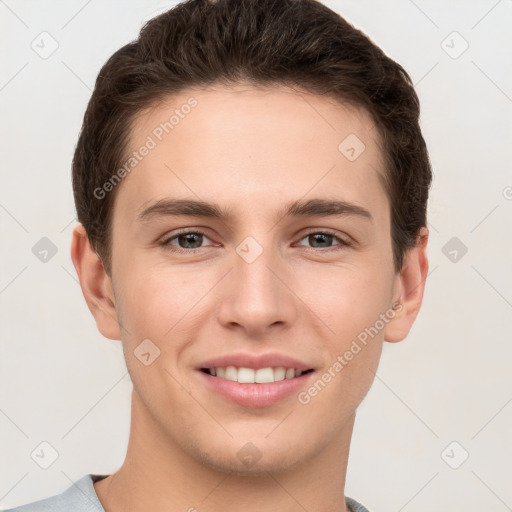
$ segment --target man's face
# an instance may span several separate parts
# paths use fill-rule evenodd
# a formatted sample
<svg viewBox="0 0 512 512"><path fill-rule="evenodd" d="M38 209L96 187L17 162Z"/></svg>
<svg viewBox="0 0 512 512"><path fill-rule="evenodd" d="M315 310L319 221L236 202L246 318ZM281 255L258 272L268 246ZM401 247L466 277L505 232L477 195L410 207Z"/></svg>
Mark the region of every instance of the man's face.
<svg viewBox="0 0 512 512"><path fill-rule="evenodd" d="M130 151L155 144L118 186L113 219L112 283L126 361L133 384L138 424L189 455L216 468L245 471L280 470L306 460L350 434L355 410L369 389L376 370L386 330L392 322L390 308L399 295L398 277L393 270L389 203L378 175L385 172L373 121L364 111L342 106L325 98L284 89L224 88L185 91L140 116L133 127ZM236 383L206 372L216 358L220 367L302 367L308 373L275 383ZM226 218L166 214L163 209L140 215L158 201L185 200L213 203L232 216ZM343 201L367 211L332 215L307 209L300 214L283 215L286 207L295 201L305 203L312 200ZM181 114L168 133L158 127L172 116L177 108ZM239 379L251 378L251 371L227 372ZM193 108L181 108L192 97L198 102ZM282 373L259 372L262 380ZM350 361L343 355L352 350Z"/></svg>

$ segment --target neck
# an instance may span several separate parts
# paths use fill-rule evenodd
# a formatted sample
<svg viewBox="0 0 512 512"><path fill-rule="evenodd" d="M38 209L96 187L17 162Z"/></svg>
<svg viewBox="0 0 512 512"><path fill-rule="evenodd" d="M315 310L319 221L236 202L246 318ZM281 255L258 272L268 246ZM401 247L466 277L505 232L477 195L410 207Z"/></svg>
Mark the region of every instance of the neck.
<svg viewBox="0 0 512 512"><path fill-rule="evenodd" d="M285 471L276 472L266 471L243 475L220 471L192 457L162 431L149 415L134 391L132 397L132 416L129 441L126 458L120 469L106 478L94 484L95 490L106 512L140 512L148 510L180 510L192 512L236 511L242 509L246 512L259 512L266 511L295 512L299 510L321 510L327 512L347 512L344 496L344 490L350 442L355 415L340 434L317 453L315 457L298 463Z"/></svg>

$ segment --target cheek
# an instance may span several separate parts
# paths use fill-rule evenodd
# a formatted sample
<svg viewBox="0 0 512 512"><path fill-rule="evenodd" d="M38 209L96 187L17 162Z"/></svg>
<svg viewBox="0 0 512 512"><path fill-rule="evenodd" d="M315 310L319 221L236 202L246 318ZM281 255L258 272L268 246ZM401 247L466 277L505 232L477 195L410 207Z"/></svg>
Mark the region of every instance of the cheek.
<svg viewBox="0 0 512 512"><path fill-rule="evenodd" d="M332 265L319 266L309 269L304 269L299 275L308 276L299 278L296 282L297 295L301 297L319 319L323 321L330 329L328 339L334 339L333 346L339 349L365 329L371 327L378 319L380 314L385 312L389 299L390 282L384 279L385 269L374 266L353 265L338 266Z"/></svg>
<svg viewBox="0 0 512 512"><path fill-rule="evenodd" d="M132 267L126 272L121 291L122 300L120 305L127 330L131 333L140 336L158 339L163 341L176 335L184 325L188 325L201 308L201 301L214 284L214 279L209 279L211 272L187 272L177 266L165 265Z"/></svg>
<svg viewBox="0 0 512 512"><path fill-rule="evenodd" d="M186 332L196 332L192 326L193 318L201 309L200 297L205 296L207 283L200 279L192 280L176 267L146 264L138 266L134 265L124 267L123 282L118 285L118 312L124 327L122 343L127 367L135 388L145 404L151 409L164 398L165 403L179 403L183 398L173 377L177 378L176 369L180 361L180 355L189 342Z"/></svg>
<svg viewBox="0 0 512 512"><path fill-rule="evenodd" d="M350 271L346 268L336 273L331 270L329 276L317 276L316 287L311 287L308 296L308 304L315 313L330 329L324 337L320 347L324 352L324 366L318 373L317 379L310 388L304 390L301 403L310 405L313 416L322 418L335 431L340 428L347 417L361 402L371 387L382 351L384 326L380 315L387 313L388 283L384 281L382 272L364 272L359 268Z"/></svg>
<svg viewBox="0 0 512 512"><path fill-rule="evenodd" d="M389 321L391 317L385 317L388 307L390 282L384 279L385 269L369 266L331 269L328 275L317 274L314 287L309 286L308 299L310 308L329 328L322 344L325 355L325 366L320 372L319 378L329 381L316 405L320 408L327 403L343 403L342 410L351 410L359 404L368 391L373 381L382 349L385 323L381 318ZM312 395L323 389L321 381L311 391Z"/></svg>

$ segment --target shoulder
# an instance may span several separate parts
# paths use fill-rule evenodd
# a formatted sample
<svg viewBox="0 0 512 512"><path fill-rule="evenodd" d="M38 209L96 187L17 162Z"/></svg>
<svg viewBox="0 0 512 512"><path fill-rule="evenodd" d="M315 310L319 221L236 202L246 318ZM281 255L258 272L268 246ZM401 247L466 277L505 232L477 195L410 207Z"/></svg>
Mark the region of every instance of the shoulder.
<svg viewBox="0 0 512 512"><path fill-rule="evenodd" d="M61 493L53 496L3 511L4 512L71 512L105 512L94 489L93 483L103 478L108 475L87 474L74 483Z"/></svg>
<svg viewBox="0 0 512 512"><path fill-rule="evenodd" d="M368 509L354 499L349 497L345 497L345 500L347 505L350 512L370 512Z"/></svg>

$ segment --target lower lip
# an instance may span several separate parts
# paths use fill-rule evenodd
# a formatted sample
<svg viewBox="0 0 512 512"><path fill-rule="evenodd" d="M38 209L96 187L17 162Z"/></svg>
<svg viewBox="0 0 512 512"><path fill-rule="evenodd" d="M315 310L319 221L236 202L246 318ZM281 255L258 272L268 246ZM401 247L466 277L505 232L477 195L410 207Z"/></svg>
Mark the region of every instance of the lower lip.
<svg viewBox="0 0 512 512"><path fill-rule="evenodd" d="M314 371L293 378L271 383L240 383L222 378L213 376L202 371L199 371L206 384L214 391L233 402L244 407L261 407L270 406L277 403L295 393L301 389L314 373Z"/></svg>

